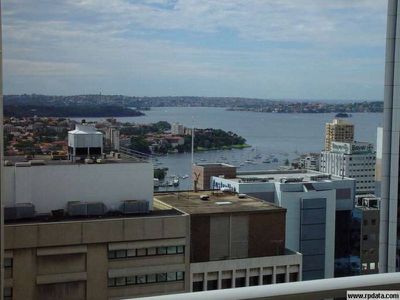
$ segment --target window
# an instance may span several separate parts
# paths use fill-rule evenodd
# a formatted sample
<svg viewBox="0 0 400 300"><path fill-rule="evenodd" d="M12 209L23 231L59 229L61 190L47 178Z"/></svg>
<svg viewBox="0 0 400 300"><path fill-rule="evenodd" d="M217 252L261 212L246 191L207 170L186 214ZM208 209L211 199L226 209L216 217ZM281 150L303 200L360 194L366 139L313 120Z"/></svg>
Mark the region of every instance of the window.
<svg viewBox="0 0 400 300"><path fill-rule="evenodd" d="M368 264L366 263L362 263L362 270L368 270Z"/></svg>
<svg viewBox="0 0 400 300"><path fill-rule="evenodd" d="M364 241L368 240L368 235L363 235L363 239Z"/></svg>
<svg viewBox="0 0 400 300"><path fill-rule="evenodd" d="M115 255L115 251L109 251L108 254L108 258L111 259L115 259L116 258Z"/></svg>
<svg viewBox="0 0 400 300"><path fill-rule="evenodd" d="M276 277L276 283L283 283L287 280L285 280L285 275L287 274L277 274Z"/></svg>
<svg viewBox="0 0 400 300"><path fill-rule="evenodd" d="M5 287L3 291L4 295L4 300L12 300L13 292L12 288L10 287L6 287L6 289Z"/></svg>
<svg viewBox="0 0 400 300"><path fill-rule="evenodd" d="M127 256L130 257L135 257L136 255L136 249L128 249L127 252Z"/></svg>
<svg viewBox="0 0 400 300"><path fill-rule="evenodd" d="M249 286L255 286L259 285L259 276L250 276L249 279Z"/></svg>
<svg viewBox="0 0 400 300"><path fill-rule="evenodd" d="M108 278L108 287L112 287L115 286L115 278Z"/></svg>
<svg viewBox="0 0 400 300"><path fill-rule="evenodd" d="M159 255L163 255L167 254L167 248L165 247L158 247L157 250L157 254Z"/></svg>
<svg viewBox="0 0 400 300"><path fill-rule="evenodd" d="M132 285L136 284L136 276L128 276L126 279L127 286L128 285Z"/></svg>
<svg viewBox="0 0 400 300"><path fill-rule="evenodd" d="M199 281L197 282L193 282L192 288L193 292L196 292L203 291L203 281Z"/></svg>
<svg viewBox="0 0 400 300"><path fill-rule="evenodd" d="M298 273L290 273L289 276L289 282L294 282L298 281Z"/></svg>
<svg viewBox="0 0 400 300"><path fill-rule="evenodd" d="M147 275L147 283L155 283L157 281L156 274L149 274L151 275Z"/></svg>
<svg viewBox="0 0 400 300"><path fill-rule="evenodd" d="M153 247L152 248L148 248L147 250L147 254L148 256L152 255L156 255L157 253L157 248Z"/></svg>
<svg viewBox="0 0 400 300"><path fill-rule="evenodd" d="M122 286L126 285L126 277L119 277L115 278L115 286Z"/></svg>
<svg viewBox="0 0 400 300"><path fill-rule="evenodd" d="M177 252L177 250L175 246L169 246L167 249L167 254L176 254Z"/></svg>
<svg viewBox="0 0 400 300"><path fill-rule="evenodd" d="M184 246L177 246L177 253L184 253Z"/></svg>
<svg viewBox="0 0 400 300"><path fill-rule="evenodd" d="M165 282L167 279L166 273L159 273L161 274L157 274L157 282Z"/></svg>
<svg viewBox="0 0 400 300"><path fill-rule="evenodd" d="M180 271L178 271L177 274L177 278L178 282L179 280L183 280L184 278L184 272Z"/></svg>
<svg viewBox="0 0 400 300"><path fill-rule="evenodd" d="M4 261L4 268L12 268L13 264L13 259L11 258L5 258Z"/></svg>
<svg viewBox="0 0 400 300"><path fill-rule="evenodd" d="M230 278L226 279L222 279L221 282L221 289L227 289L232 287L232 279Z"/></svg>
<svg viewBox="0 0 400 300"><path fill-rule="evenodd" d="M207 290L214 290L218 289L218 280L208 280L207 283Z"/></svg>
<svg viewBox="0 0 400 300"><path fill-rule="evenodd" d="M115 258L125 258L126 256L126 250L119 250L115 251Z"/></svg>
<svg viewBox="0 0 400 300"><path fill-rule="evenodd" d="M177 276L176 272L168 272L167 275L167 281L175 281L177 280Z"/></svg>
<svg viewBox="0 0 400 300"><path fill-rule="evenodd" d="M263 275L263 285L272 284L272 275Z"/></svg>
<svg viewBox="0 0 400 300"><path fill-rule="evenodd" d="M136 254L137 252L137 256L146 256L147 254L146 248L141 248L143 249L137 249Z"/></svg>
<svg viewBox="0 0 400 300"><path fill-rule="evenodd" d="M238 277L240 278L236 278L235 281L235 287L245 287L246 280L245 277Z"/></svg>
<svg viewBox="0 0 400 300"><path fill-rule="evenodd" d="M139 275L137 276L136 277L136 283L138 284L142 284L146 283L146 275Z"/></svg>
<svg viewBox="0 0 400 300"><path fill-rule="evenodd" d="M373 262L374 263L370 263L370 270L375 270L375 263Z"/></svg>
<svg viewBox="0 0 400 300"><path fill-rule="evenodd" d="M376 219L372 219L371 221L371 225L376 225Z"/></svg>

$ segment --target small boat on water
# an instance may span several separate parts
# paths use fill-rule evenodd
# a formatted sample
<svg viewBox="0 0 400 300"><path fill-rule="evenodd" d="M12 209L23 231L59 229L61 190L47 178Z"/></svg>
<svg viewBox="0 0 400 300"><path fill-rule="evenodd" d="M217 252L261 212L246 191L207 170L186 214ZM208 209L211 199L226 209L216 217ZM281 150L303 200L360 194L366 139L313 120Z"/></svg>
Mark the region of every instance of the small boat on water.
<svg viewBox="0 0 400 300"><path fill-rule="evenodd" d="M263 160L263 163L271 163L271 160L267 159Z"/></svg>
<svg viewBox="0 0 400 300"><path fill-rule="evenodd" d="M174 178L172 182L173 186L177 187L178 185L179 187L179 179L178 178Z"/></svg>
<svg viewBox="0 0 400 300"><path fill-rule="evenodd" d="M184 175L180 178L185 179L190 178L188 177L190 176L186 174Z"/></svg>

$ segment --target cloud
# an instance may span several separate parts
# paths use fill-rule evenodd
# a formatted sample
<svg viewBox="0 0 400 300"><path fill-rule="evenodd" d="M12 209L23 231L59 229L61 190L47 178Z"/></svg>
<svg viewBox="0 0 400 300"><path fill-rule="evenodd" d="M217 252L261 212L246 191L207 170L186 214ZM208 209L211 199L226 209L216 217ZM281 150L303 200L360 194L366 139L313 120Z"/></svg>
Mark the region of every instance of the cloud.
<svg viewBox="0 0 400 300"><path fill-rule="evenodd" d="M46 76L75 76L56 85L64 91L79 93L77 89L85 83L98 88L107 86L109 92L135 94L162 95L168 85L168 92L191 94L203 93L226 95L234 92L242 96L269 97L303 97L311 92L304 88L306 80L315 81L313 95L332 98L344 96L341 87L348 82L354 82L354 87L350 89L354 96L381 97L382 89L386 7L385 1L367 0L352 1L344 0L327 1L313 0L136 0L37 0L14 0L3 3L5 75L6 79L5 90L16 93L21 84L15 86L12 79L22 76L41 77L35 81L46 80ZM38 92L32 82L25 83L31 92ZM361 83L364 79L371 88L365 89ZM330 84L338 87L329 87L330 95L325 91ZM275 85L283 88L273 90Z"/></svg>

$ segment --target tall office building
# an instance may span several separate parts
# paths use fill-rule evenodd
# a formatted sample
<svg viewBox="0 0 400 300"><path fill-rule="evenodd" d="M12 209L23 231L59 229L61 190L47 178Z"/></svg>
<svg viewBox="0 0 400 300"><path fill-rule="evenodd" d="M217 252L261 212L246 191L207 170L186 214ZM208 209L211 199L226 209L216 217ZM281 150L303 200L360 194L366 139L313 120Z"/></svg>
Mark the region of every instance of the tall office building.
<svg viewBox="0 0 400 300"><path fill-rule="evenodd" d="M400 24L400 4L398 0L388 0L388 6L386 48L385 79L384 100L384 120L383 133L382 166L381 205L380 228L380 247L379 272L391 272L398 271L399 251L398 243L399 233L397 230L399 213L398 208L399 196L398 192L399 184L399 168L400 116L400 99L399 88L400 84L399 51L400 34L398 24Z"/></svg>
<svg viewBox="0 0 400 300"><path fill-rule="evenodd" d="M336 141L337 142L353 142L354 140L354 125L340 119L335 119L330 123L326 123L325 130L326 128L325 141L325 151L330 151L332 142Z"/></svg>
<svg viewBox="0 0 400 300"><path fill-rule="evenodd" d="M322 151L320 159L320 171L338 176L348 177L356 180L356 194L363 194L374 193L375 187L375 153L373 150L373 144L357 142L348 143L338 142L331 142L331 151Z"/></svg>

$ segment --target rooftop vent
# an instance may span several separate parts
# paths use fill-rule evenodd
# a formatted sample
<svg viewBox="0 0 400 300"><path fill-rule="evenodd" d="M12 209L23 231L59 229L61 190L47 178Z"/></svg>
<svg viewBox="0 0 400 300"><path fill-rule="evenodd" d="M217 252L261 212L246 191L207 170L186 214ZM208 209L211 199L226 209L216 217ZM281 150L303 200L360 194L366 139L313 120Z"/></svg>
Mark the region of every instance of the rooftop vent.
<svg viewBox="0 0 400 300"><path fill-rule="evenodd" d="M131 214L148 213L149 211L149 202L145 200L126 200L121 203L120 207L120 211L124 214Z"/></svg>

